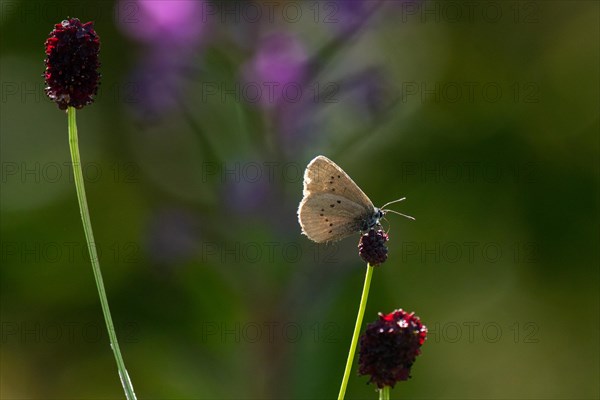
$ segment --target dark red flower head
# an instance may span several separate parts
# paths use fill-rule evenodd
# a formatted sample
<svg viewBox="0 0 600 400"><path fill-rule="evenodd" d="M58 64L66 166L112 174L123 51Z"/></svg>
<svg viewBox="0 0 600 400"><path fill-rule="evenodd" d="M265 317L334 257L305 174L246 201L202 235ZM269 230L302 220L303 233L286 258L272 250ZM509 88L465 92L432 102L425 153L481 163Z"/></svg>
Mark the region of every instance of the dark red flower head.
<svg viewBox="0 0 600 400"><path fill-rule="evenodd" d="M371 375L369 382L375 383L380 389L386 386L394 387L396 382L410 379L410 370L416 358L420 353L420 348L426 339L427 329L413 313L409 314L400 309L386 315L380 313L377 321L368 325L366 331L360 336L359 367L359 375Z"/></svg>
<svg viewBox="0 0 600 400"><path fill-rule="evenodd" d="M389 240L387 234L381 229L377 230L371 229L368 232L362 235L359 241L358 248L360 257L372 266L376 266L386 261L387 257L388 249L385 244Z"/></svg>
<svg viewBox="0 0 600 400"><path fill-rule="evenodd" d="M88 104L92 103L97 93L100 75L98 69L100 64L98 58L100 43L99 38L93 27L93 21L82 24L78 18L69 18L56 25L45 43L45 52L47 56L45 60L46 69L44 75L46 86L45 91L49 98L57 103L58 107L63 110L70 106L79 109Z"/></svg>

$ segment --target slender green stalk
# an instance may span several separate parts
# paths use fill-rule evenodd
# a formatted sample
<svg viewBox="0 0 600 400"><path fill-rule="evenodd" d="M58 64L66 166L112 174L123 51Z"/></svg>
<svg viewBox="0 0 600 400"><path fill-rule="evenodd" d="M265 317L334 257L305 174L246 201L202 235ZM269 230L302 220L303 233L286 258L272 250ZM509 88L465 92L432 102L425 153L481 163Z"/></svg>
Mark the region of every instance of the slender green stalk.
<svg viewBox="0 0 600 400"><path fill-rule="evenodd" d="M82 170L79 152L78 139L76 120L76 109L72 107L68 107L68 121L69 143L73 167L75 184L82 221L96 283L112 349L115 356L116 361L121 382L128 400L135 400L136 398L133 387L127 373L118 343L116 334L112 320L106 295L97 254L87 203Z"/></svg>
<svg viewBox="0 0 600 400"><path fill-rule="evenodd" d="M355 352L366 307L372 275L374 268L369 264L367 264L367 270L360 303L356 322L349 352L338 398L338 400L342 400L344 399L349 377L352 367Z"/></svg>
<svg viewBox="0 0 600 400"><path fill-rule="evenodd" d="M379 389L379 400L390 400L390 387L388 386L383 387L385 388Z"/></svg>

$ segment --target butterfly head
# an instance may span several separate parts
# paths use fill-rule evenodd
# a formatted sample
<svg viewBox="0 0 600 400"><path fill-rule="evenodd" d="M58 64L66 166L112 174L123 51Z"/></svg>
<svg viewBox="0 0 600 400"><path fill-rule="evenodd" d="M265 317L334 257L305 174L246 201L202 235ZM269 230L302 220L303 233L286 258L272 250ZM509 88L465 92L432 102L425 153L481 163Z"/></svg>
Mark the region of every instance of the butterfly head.
<svg viewBox="0 0 600 400"><path fill-rule="evenodd" d="M375 207L373 214L364 220L362 225L361 227L361 231L367 231L378 226L380 226L380 220L385 214L385 210L380 209Z"/></svg>

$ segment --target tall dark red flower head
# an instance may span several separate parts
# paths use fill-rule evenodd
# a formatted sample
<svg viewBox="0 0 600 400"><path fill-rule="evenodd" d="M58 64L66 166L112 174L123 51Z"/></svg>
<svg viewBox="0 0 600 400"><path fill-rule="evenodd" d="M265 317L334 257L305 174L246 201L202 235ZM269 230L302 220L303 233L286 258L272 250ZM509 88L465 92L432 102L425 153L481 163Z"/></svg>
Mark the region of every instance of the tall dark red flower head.
<svg viewBox="0 0 600 400"><path fill-rule="evenodd" d="M410 379L410 370L416 358L420 353L420 348L426 339L427 329L421 322L419 318L412 313L407 313L401 309L386 315L379 313L379 319L368 325L366 331L360 336L359 369L359 375L370 375L369 383L374 383L380 389L386 386L394 387L396 382Z"/></svg>
<svg viewBox="0 0 600 400"><path fill-rule="evenodd" d="M368 232L362 235L359 241L358 247L361 258L372 266L376 266L386 261L387 259L388 247L384 244L389 240L387 234L381 229L376 230L371 228Z"/></svg>
<svg viewBox="0 0 600 400"><path fill-rule="evenodd" d="M45 50L46 56L45 63L46 67L44 75L46 85L45 92L50 99L57 103L58 107L63 110L70 106L80 109L84 106L93 102L98 89L100 74L98 70L100 64L98 57L100 45L99 38L94 29L92 21L82 24L78 18L70 18L56 24L45 43Z"/></svg>

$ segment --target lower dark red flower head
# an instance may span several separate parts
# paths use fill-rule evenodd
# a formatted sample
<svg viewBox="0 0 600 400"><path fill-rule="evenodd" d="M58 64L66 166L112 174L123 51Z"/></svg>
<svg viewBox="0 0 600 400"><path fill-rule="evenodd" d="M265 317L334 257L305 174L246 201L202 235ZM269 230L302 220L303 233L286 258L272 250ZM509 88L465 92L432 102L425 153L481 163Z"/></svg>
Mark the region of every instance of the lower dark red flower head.
<svg viewBox="0 0 600 400"><path fill-rule="evenodd" d="M394 387L396 382L410 379L410 370L416 358L420 353L420 348L426 339L427 329L421 322L419 318L412 313L407 313L401 309L386 315L380 313L377 321L368 325L366 331L360 336L359 369L359 375L370 375L369 383L374 383L380 389L386 386Z"/></svg>
<svg viewBox="0 0 600 400"><path fill-rule="evenodd" d="M387 259L388 248L385 244L388 240L388 235L381 229L376 230L371 228L368 232L362 235L359 241L358 247L361 258L372 266L376 266L386 261Z"/></svg>
<svg viewBox="0 0 600 400"><path fill-rule="evenodd" d="M46 86L45 91L49 98L57 103L58 107L63 110L70 106L80 109L84 106L93 102L98 89L100 75L98 69L100 64L98 58L100 43L99 38L94 29L92 21L82 24L78 18L69 18L56 25L45 43L45 49L46 57L45 61L46 69L44 75Z"/></svg>

